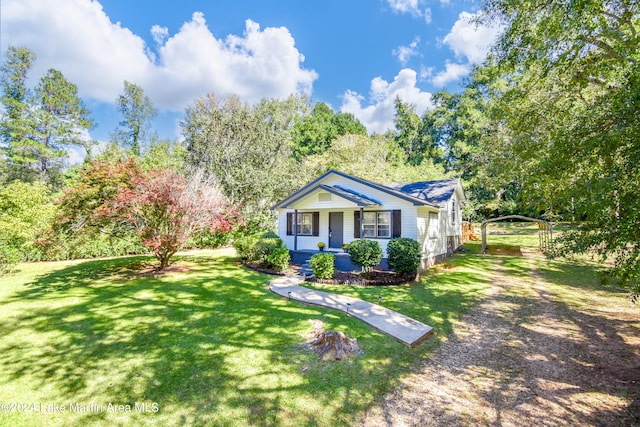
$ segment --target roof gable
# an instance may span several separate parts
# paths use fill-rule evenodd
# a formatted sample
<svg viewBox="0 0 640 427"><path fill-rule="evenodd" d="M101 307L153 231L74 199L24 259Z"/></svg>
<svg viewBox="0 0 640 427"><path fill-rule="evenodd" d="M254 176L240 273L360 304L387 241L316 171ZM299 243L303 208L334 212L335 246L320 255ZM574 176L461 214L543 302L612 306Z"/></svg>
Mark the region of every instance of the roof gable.
<svg viewBox="0 0 640 427"><path fill-rule="evenodd" d="M420 184L427 184L425 183L414 183L396 187L389 186L349 175L345 173L335 170L330 170L281 201L274 205L271 209L286 208L290 208L291 205L312 193L320 188L352 202L359 206L370 206L381 205L378 201L362 192L357 192L350 189L345 185L326 185L322 183L331 175L337 175L341 177L364 185L411 203L417 206L430 206L437 207L440 203L437 198L433 200L424 196L427 194L435 194L432 190L426 191L426 187L420 192ZM458 180L449 180L445 181L431 181L428 183L449 182L458 183ZM455 191L455 184L452 190Z"/></svg>

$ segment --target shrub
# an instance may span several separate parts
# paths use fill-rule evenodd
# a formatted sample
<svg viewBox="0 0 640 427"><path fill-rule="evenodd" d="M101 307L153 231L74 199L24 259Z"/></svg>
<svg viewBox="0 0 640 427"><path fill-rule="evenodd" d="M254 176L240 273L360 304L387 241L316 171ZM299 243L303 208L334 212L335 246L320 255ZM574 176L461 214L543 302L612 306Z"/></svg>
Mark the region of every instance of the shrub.
<svg viewBox="0 0 640 427"><path fill-rule="evenodd" d="M15 248L2 244L4 245L0 245L0 275L11 272L14 268L16 264L21 260L21 255L20 251Z"/></svg>
<svg viewBox="0 0 640 427"><path fill-rule="evenodd" d="M238 255L243 263L258 263L265 267L276 267L282 264L282 260L274 265L269 259L272 254L277 251L280 255L275 255L273 259L280 257L284 257L282 249L286 249L283 241L273 232L258 233L244 236L238 238L234 241L233 245Z"/></svg>
<svg viewBox="0 0 640 427"><path fill-rule="evenodd" d="M288 267L290 261L290 257L289 250L285 247L279 247L269 254L267 258L267 262L268 266L274 268L275 270L280 272Z"/></svg>
<svg viewBox="0 0 640 427"><path fill-rule="evenodd" d="M255 252L259 239L259 235L254 234L252 235L248 235L242 236L238 238L234 241L233 245L238 255L243 263L251 262L255 260Z"/></svg>
<svg viewBox="0 0 640 427"><path fill-rule="evenodd" d="M214 233L209 230L204 230L199 232L192 236L187 245L189 247L202 248L208 248L213 249L228 245L232 238L231 233Z"/></svg>
<svg viewBox="0 0 640 427"><path fill-rule="evenodd" d="M260 237L255 247L254 257L253 261L256 261L263 265L268 266L268 256L272 253L277 249L284 247L284 242L278 237Z"/></svg>
<svg viewBox="0 0 640 427"><path fill-rule="evenodd" d="M373 268L381 262L382 256L382 249L379 243L374 240L357 240L350 243L349 247L349 251L351 262L356 265L361 267L364 272L366 273L370 272Z"/></svg>
<svg viewBox="0 0 640 427"><path fill-rule="evenodd" d="M401 275L406 276L415 272L420 264L420 245L416 240L409 238L392 238L388 244L387 249L389 268Z"/></svg>
<svg viewBox="0 0 640 427"><path fill-rule="evenodd" d="M263 238L274 238L279 239L279 237L275 232L271 231L267 231L261 234L262 239Z"/></svg>
<svg viewBox="0 0 640 427"><path fill-rule="evenodd" d="M310 260L310 264L312 268L314 274L317 278L324 279L332 279L334 275L335 270L334 263L334 255L331 253L319 253L312 256Z"/></svg>

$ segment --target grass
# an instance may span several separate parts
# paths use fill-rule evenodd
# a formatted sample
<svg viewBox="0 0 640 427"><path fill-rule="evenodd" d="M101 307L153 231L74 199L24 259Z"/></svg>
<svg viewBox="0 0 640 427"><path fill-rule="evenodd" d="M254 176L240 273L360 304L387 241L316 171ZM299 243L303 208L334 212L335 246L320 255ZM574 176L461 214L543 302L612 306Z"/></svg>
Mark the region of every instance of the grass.
<svg viewBox="0 0 640 427"><path fill-rule="evenodd" d="M491 282L492 272L500 262L509 274L518 275L525 269L517 257L480 256L478 242L467 245L471 252L452 257L417 283L392 287L311 286L375 302L433 326L436 334L413 350L342 313L289 301L270 292L266 286L273 277L241 268L230 250L204 251L178 256L177 262L184 270L158 276L138 273L155 261L148 257L129 257L84 261L20 264L18 272L0 279L0 402L35 403L34 412L0 411L0 426L94 426L135 425L164 426L190 425L241 426L245 425L320 426L351 425L362 412L381 399L443 340L452 332L464 313L482 299ZM311 328L310 319L321 319L327 327L357 338L365 354L338 362L316 360L316 355L298 350ZM587 289L610 294L612 289L599 289L593 280L596 265L542 260L538 271L567 293L567 304ZM489 236L489 245L537 245L537 228L514 227L516 233ZM66 412L56 412L54 405L65 405ZM140 411L140 404L145 402L147 411Z"/></svg>
<svg viewBox="0 0 640 427"><path fill-rule="evenodd" d="M29 412L0 411L0 425L22 426L147 425L211 425L222 426L255 425L316 426L350 425L356 416L391 389L405 375L451 331L456 321L479 299L490 280L490 258L480 256L476 252L450 260L456 268L433 273L427 281L402 287L352 290L363 297L382 295L382 304L435 327L436 337L412 350L343 313L298 304L276 296L266 289L271 277L241 268L229 250L207 251L179 256L178 264L186 270L159 276L138 273L155 261L145 256L84 261L20 264L18 272L0 279L0 402L27 403ZM321 319L329 329L340 330L358 339L365 354L339 362L317 360L315 355L298 350L311 326L308 319Z"/></svg>

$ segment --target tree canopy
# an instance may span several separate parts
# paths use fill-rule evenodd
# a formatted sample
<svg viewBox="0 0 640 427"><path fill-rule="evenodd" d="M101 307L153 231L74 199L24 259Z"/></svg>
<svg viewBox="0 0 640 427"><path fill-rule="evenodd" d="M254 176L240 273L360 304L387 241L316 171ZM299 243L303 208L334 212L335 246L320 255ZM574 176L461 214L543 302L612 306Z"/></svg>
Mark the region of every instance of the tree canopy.
<svg viewBox="0 0 640 427"><path fill-rule="evenodd" d="M495 50L495 72L509 83L496 97L490 116L495 124L491 137L485 140L483 147L492 163L500 166L496 173L505 182L518 182L521 188L520 197L549 217L582 220L581 228L564 239L563 250L582 252L595 249L604 259L613 259L620 277L638 292L640 270L640 200L637 196L640 180L639 164L640 143L640 3L631 0L582 2L578 1L546 2L541 1L489 0L487 4L487 17L502 22L506 29Z"/></svg>
<svg viewBox="0 0 640 427"><path fill-rule="evenodd" d="M2 69L1 85L2 89L2 100L5 110L1 121L0 132L2 139L7 181L17 179L27 182L39 180L60 186L61 173L64 166L63 160L67 155L67 146L80 145L90 150L91 141L87 137L87 131L94 127L94 122L90 119L88 111L79 97L76 85L68 81L60 71L51 69L42 77L34 90L30 90L26 85L27 75L36 57L28 48L18 48L10 46L6 54Z"/></svg>

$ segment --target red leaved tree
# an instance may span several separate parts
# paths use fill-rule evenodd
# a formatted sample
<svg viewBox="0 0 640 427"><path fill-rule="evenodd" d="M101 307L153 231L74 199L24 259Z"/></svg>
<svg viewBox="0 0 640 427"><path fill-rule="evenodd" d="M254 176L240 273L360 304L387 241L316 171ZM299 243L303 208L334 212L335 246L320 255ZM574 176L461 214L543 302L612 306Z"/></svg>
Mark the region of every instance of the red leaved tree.
<svg viewBox="0 0 640 427"><path fill-rule="evenodd" d="M130 188L121 188L116 197L112 200L104 214L117 217L133 226L147 248L153 252L160 262L160 270L165 269L169 264L170 258L186 244L195 233L205 230L213 232L229 232L234 223L239 221L239 214L227 204L227 200L212 180L205 178L202 172L195 172L188 180L171 170L160 169L142 173L135 177Z"/></svg>

